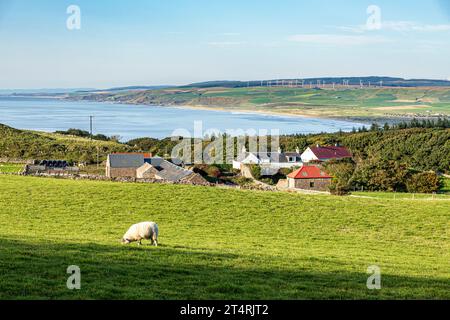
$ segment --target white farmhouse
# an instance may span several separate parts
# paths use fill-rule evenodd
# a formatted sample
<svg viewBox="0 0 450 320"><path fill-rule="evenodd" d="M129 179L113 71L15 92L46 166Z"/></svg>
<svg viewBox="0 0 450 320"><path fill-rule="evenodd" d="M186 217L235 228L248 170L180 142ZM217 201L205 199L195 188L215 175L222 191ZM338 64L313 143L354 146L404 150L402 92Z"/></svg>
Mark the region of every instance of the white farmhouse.
<svg viewBox="0 0 450 320"><path fill-rule="evenodd" d="M244 147L237 159L238 160L233 161L233 168L239 170L241 169L242 165L250 165L252 164L261 166L263 175L273 175L277 173L280 169L287 168L289 169L302 166L301 155L299 149L296 150L296 152L283 152L279 149L278 152L248 152Z"/></svg>
<svg viewBox="0 0 450 320"><path fill-rule="evenodd" d="M327 146L323 147L318 145L316 146L307 148L301 156L301 160L305 163L316 162L324 162L333 159L338 159L351 158L352 156L351 152L346 148L338 145L332 146Z"/></svg>

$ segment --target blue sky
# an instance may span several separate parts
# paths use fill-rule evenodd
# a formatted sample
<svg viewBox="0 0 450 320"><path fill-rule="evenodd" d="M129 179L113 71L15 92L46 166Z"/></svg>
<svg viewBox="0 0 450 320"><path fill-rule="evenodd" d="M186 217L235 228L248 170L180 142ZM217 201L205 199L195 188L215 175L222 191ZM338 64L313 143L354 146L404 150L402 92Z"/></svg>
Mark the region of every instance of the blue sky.
<svg viewBox="0 0 450 320"><path fill-rule="evenodd" d="M318 0L313 1L293 0L110 0L38 0L0 0L0 88L42 88L95 87L99 88L130 85L181 84L200 81L224 79L238 80L327 76L349 76L382 75L416 78L450 79L450 1L428 0L415 1L407 0ZM81 30L68 30L65 23L69 16L66 11L69 5L78 5L81 10ZM375 31L367 27L368 14L367 9L372 4L381 9L381 23Z"/></svg>

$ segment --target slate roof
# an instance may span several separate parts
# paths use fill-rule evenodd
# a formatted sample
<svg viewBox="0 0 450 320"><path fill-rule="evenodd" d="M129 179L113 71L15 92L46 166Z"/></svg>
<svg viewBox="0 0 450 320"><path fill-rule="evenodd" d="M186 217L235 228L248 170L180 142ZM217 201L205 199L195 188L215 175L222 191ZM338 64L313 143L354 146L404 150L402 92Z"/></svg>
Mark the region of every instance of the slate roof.
<svg viewBox="0 0 450 320"><path fill-rule="evenodd" d="M332 177L327 173L316 166L303 166L303 167L295 171L288 175L289 178L296 179L331 179Z"/></svg>
<svg viewBox="0 0 450 320"><path fill-rule="evenodd" d="M173 182L176 182L194 173L191 171L175 165L170 162L165 160L161 158L151 158L146 160L146 162L153 166L158 172L158 176L162 179Z"/></svg>
<svg viewBox="0 0 450 320"><path fill-rule="evenodd" d="M136 169L140 167L144 164L144 154L110 154L108 157L108 163L111 168L136 168Z"/></svg>
<svg viewBox="0 0 450 320"><path fill-rule="evenodd" d="M311 150L319 160L336 159L350 158L353 156L352 155L348 149L344 147L334 146L329 146L325 147L312 147L310 148Z"/></svg>

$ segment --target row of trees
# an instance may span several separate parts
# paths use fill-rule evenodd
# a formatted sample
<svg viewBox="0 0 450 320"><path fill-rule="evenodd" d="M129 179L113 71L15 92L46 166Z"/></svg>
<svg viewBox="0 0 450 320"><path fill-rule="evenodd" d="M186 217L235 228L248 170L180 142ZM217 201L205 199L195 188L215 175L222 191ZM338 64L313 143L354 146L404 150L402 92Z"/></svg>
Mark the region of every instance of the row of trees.
<svg viewBox="0 0 450 320"><path fill-rule="evenodd" d="M419 120L414 118L410 121L403 121L398 123L392 124L386 123L382 126L374 122L369 128L363 126L359 128L354 127L352 130L352 133L360 132L374 132L384 130L384 131L391 130L405 129L418 128L434 128L445 129L450 128L450 118L426 119Z"/></svg>
<svg viewBox="0 0 450 320"><path fill-rule="evenodd" d="M423 193L434 193L440 190L440 180L438 175L434 171L420 172L416 171L409 168L405 165L396 161L388 160L382 160L373 158L356 162L351 159L332 161L328 162L325 166L327 171L334 177L330 189L332 193L340 195L346 194L353 190L381 191L398 192Z"/></svg>
<svg viewBox="0 0 450 320"><path fill-rule="evenodd" d="M77 129L70 129L66 131L57 131L54 133L58 134L72 136L76 136L84 138L90 138L94 140L103 141L110 141L119 143L121 137L117 136L113 136L109 137L105 135L101 134L91 135L88 131Z"/></svg>

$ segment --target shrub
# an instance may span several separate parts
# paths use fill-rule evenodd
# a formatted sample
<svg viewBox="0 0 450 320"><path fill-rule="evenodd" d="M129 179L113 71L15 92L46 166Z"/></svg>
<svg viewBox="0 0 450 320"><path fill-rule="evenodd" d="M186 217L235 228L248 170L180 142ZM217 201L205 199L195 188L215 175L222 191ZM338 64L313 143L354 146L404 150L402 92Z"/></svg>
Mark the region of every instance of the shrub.
<svg viewBox="0 0 450 320"><path fill-rule="evenodd" d="M269 178L264 178L260 180L260 181L269 185L275 185L275 183L273 179Z"/></svg>
<svg viewBox="0 0 450 320"><path fill-rule="evenodd" d="M253 180L251 179L240 176L235 178L231 181L240 186L244 186L251 185L253 184Z"/></svg>
<svg viewBox="0 0 450 320"><path fill-rule="evenodd" d="M410 175L408 168L405 165L393 160L383 160L374 158L358 163L352 179L352 185L358 188L363 186L366 190L375 191L390 191L402 192L406 191L406 182Z"/></svg>
<svg viewBox="0 0 450 320"><path fill-rule="evenodd" d="M207 166L206 171L209 177L219 178L222 174L221 170L218 167L214 166Z"/></svg>
<svg viewBox="0 0 450 320"><path fill-rule="evenodd" d="M424 172L415 174L410 177L407 182L407 188L408 192L415 193L433 193L437 192L440 188L441 183L439 178L437 174L433 172Z"/></svg>
<svg viewBox="0 0 450 320"><path fill-rule="evenodd" d="M252 174L255 179L257 180L261 179L261 167L258 165L250 165L249 167Z"/></svg>
<svg viewBox="0 0 450 320"><path fill-rule="evenodd" d="M298 169L298 168L291 169L287 168L283 168L279 170L279 175L283 176L283 178L284 180L287 176L288 175L292 172Z"/></svg>
<svg viewBox="0 0 450 320"><path fill-rule="evenodd" d="M352 180L353 176L356 166L352 159L345 159L341 160L332 160L325 164L325 169L333 178L332 182L329 189L332 194L339 195L346 195L350 192L352 185Z"/></svg>
<svg viewBox="0 0 450 320"><path fill-rule="evenodd" d="M221 170L218 167L214 166L207 165L203 164L205 165L198 165L194 166L193 171L205 177L219 178L222 174Z"/></svg>

